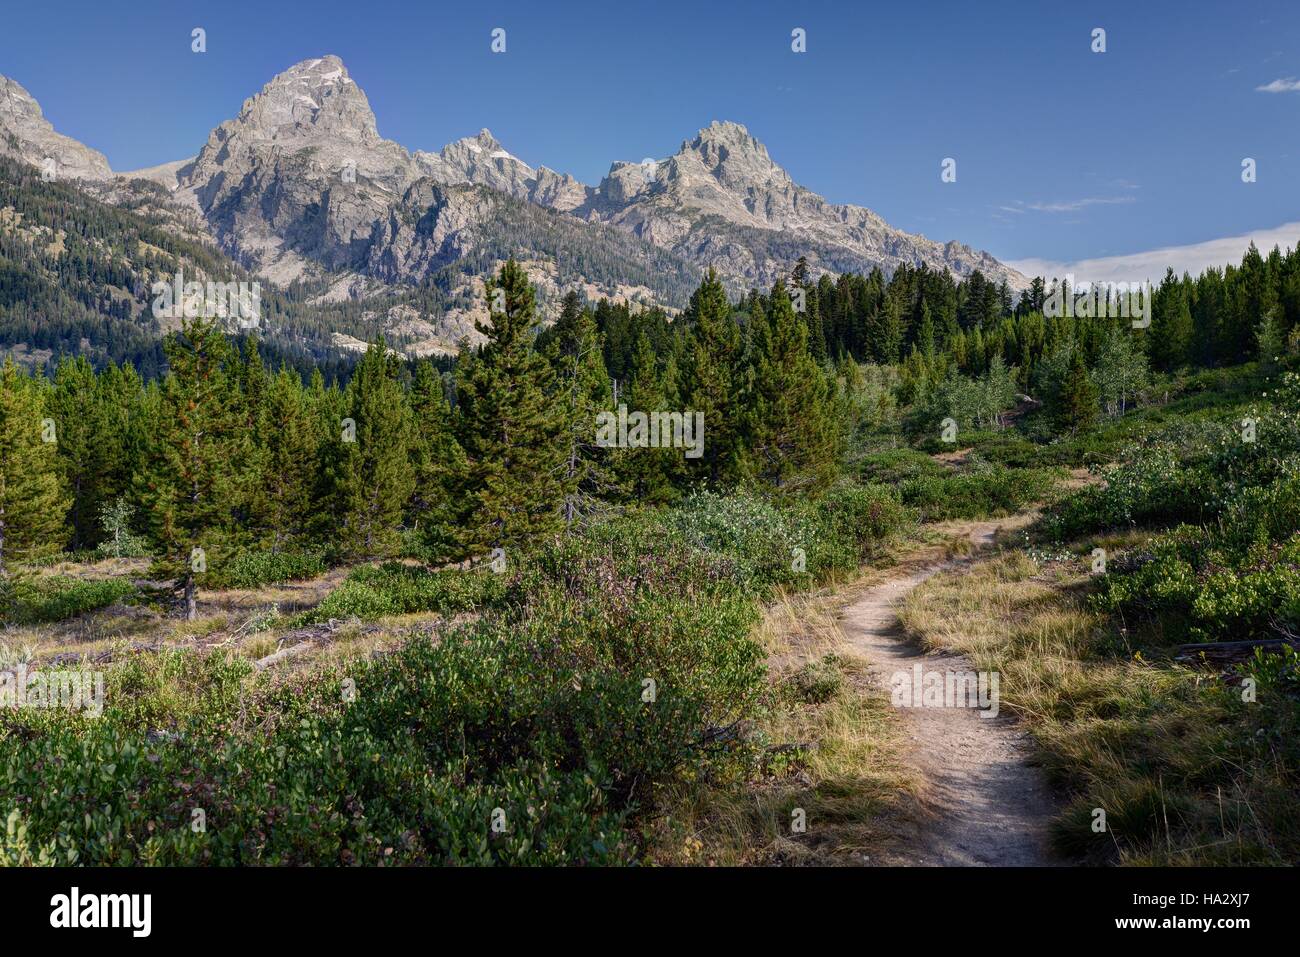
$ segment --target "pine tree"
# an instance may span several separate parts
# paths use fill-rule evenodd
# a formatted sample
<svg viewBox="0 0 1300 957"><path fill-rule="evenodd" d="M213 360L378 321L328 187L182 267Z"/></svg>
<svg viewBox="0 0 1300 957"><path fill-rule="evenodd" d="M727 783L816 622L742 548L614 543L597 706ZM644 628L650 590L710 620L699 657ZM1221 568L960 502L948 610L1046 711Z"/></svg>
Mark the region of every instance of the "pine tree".
<svg viewBox="0 0 1300 957"><path fill-rule="evenodd" d="M1191 359L1193 351L1194 331L1186 290L1170 268L1155 295L1153 314L1149 343L1152 361L1158 368L1171 371L1183 366Z"/></svg>
<svg viewBox="0 0 1300 957"><path fill-rule="evenodd" d="M865 328L865 344L870 355L876 361L883 364L898 363L902 339L902 306L897 295L892 292L885 296L883 304L869 315Z"/></svg>
<svg viewBox="0 0 1300 957"><path fill-rule="evenodd" d="M783 282L778 282L770 297L770 318L755 361L752 399L747 411L747 473L780 495L788 497L822 490L833 480L838 448L838 434L834 423L835 399L832 385L807 350L806 329L796 316Z"/></svg>
<svg viewBox="0 0 1300 957"><path fill-rule="evenodd" d="M415 473L415 489L411 506L412 518L418 525L426 554L433 560L447 559L456 555L455 530L459 520L460 486L465 476L465 454L454 437L451 411L445 392L442 378L428 360L418 364L410 393L415 429L415 441L412 448Z"/></svg>
<svg viewBox="0 0 1300 957"><path fill-rule="evenodd" d="M523 269L513 259L504 264L497 278L488 284L490 323L475 325L488 339L479 352L462 357L458 370L457 436L466 455L466 477L463 489L466 519L456 538L464 552L472 557L496 547L511 549L558 530L562 521L566 443L564 416L554 400L554 370L535 349L534 332L537 321L533 289Z"/></svg>
<svg viewBox="0 0 1300 957"><path fill-rule="evenodd" d="M604 363L600 339L593 317L581 307L575 292L566 296L560 319L553 329L553 334L543 347L543 352L555 371L555 398L564 418L563 515L566 526L572 527L580 518L598 508L599 499L612 491L613 477L605 461L604 451L596 444L597 414L610 406L611 384Z"/></svg>
<svg viewBox="0 0 1300 957"><path fill-rule="evenodd" d="M109 410L102 441L111 454L105 468L103 495L105 501L115 501L130 492L138 464L142 462L148 438L144 413L145 386L136 370L128 363L120 367L110 362L98 375L96 381L96 402L101 409Z"/></svg>
<svg viewBox="0 0 1300 957"><path fill-rule="evenodd" d="M312 512L312 495L318 466L319 436L300 377L283 366L270 382L261 401L263 413L259 415L262 445L257 521L273 551L286 545L302 541L306 536Z"/></svg>
<svg viewBox="0 0 1300 957"><path fill-rule="evenodd" d="M1057 421L1060 426L1073 432L1087 427L1092 423L1098 413L1098 391L1090 376L1084 360L1083 349L1077 347L1072 350L1070 366L1061 388L1060 402L1057 412Z"/></svg>
<svg viewBox="0 0 1300 957"><path fill-rule="evenodd" d="M808 331L808 347L815 360L822 364L827 358L826 343L820 311L818 285L809 282L809 270L805 256L801 256L791 274L792 286L803 291L805 307L801 316Z"/></svg>
<svg viewBox="0 0 1300 957"><path fill-rule="evenodd" d="M75 550L94 547L102 534L98 524L99 511L115 491L112 487L120 450L115 447L113 423L124 411L104 404L93 367L85 357L64 358L56 367L53 388L48 397L48 411L56 424L58 456L66 485L72 496L68 518L71 529L71 545Z"/></svg>
<svg viewBox="0 0 1300 957"><path fill-rule="evenodd" d="M57 423L49 423L37 385L22 375L11 359L7 357L0 369L0 608L6 602L14 564L58 552L66 530L64 519L70 500L62 481L60 464L57 457Z"/></svg>
<svg viewBox="0 0 1300 957"><path fill-rule="evenodd" d="M638 503L648 505L666 504L676 497L678 485L684 480L686 468L682 450L673 448L638 447L620 450L614 460L617 474L628 498ZM673 411L677 406L674 359L670 354L662 372L658 371L655 353L648 337L643 333L638 339L633 358L632 375L625 391L619 398L631 409L649 413Z"/></svg>
<svg viewBox="0 0 1300 957"><path fill-rule="evenodd" d="M1258 360L1261 368L1268 371L1276 369L1287 348L1286 339L1279 307L1273 307L1262 319L1257 330L1258 352Z"/></svg>
<svg viewBox="0 0 1300 957"><path fill-rule="evenodd" d="M415 438L411 411L398 378L399 362L381 337L372 343L357 366L343 397L343 415L322 451L321 498L324 508L317 525L318 534L329 534L337 557L351 559L389 555L397 546L401 521L417 481L410 450Z"/></svg>
<svg viewBox="0 0 1300 957"><path fill-rule="evenodd" d="M925 358L927 365L932 364L935 358L936 347L935 338L935 328L929 305L923 301L921 305L921 317L917 330L916 345L921 354Z"/></svg>
<svg viewBox="0 0 1300 957"><path fill-rule="evenodd" d="M685 407L682 414L699 413L703 418L706 438L702 457L692 460L692 470L697 477L713 484L730 483L740 476L740 442L741 412L745 383L741 373L741 338L724 288L715 271L711 270L693 295L685 317L690 332L681 374L681 397Z"/></svg>
<svg viewBox="0 0 1300 957"><path fill-rule="evenodd" d="M215 571L231 556L245 535L238 519L248 497L249 436L238 389L240 370L234 349L211 321L193 319L163 343L170 368L158 391L151 436L137 491L149 537L155 548L155 576L171 579L182 600L185 617L192 620L197 615L197 586L209 569Z"/></svg>

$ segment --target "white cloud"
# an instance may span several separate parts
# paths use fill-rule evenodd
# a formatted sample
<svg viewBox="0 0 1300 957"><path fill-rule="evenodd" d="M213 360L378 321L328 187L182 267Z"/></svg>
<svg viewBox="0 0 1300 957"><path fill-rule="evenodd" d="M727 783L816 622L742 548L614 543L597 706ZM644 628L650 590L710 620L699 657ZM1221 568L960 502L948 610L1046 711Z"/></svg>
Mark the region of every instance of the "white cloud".
<svg viewBox="0 0 1300 957"><path fill-rule="evenodd" d="M1290 222L1274 228L1182 246L1173 246L1121 256L1104 257L1071 262L1062 262L1033 258L1003 261L1026 276L1062 277L1071 273L1077 282L1159 282L1171 266L1180 277L1185 272L1195 276L1208 267L1238 264L1252 240L1265 256L1275 245L1285 249L1300 244L1300 222Z"/></svg>
<svg viewBox="0 0 1300 957"><path fill-rule="evenodd" d="M1026 204L1026 208L1040 212L1071 212L1095 205L1108 205L1127 204L1136 201L1130 196L1122 196L1120 197L1092 197L1074 200L1052 202L1046 203L1032 203Z"/></svg>
<svg viewBox="0 0 1300 957"><path fill-rule="evenodd" d="M1300 79L1293 77L1285 77L1276 79L1266 84L1256 87L1256 91L1268 93L1277 93L1300 92Z"/></svg>

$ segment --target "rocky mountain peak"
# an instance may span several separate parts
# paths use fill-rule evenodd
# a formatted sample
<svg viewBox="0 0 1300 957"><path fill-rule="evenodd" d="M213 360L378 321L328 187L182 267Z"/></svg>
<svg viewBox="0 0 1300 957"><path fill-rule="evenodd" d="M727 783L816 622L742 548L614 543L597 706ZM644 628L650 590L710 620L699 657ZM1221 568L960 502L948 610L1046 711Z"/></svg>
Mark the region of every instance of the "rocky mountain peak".
<svg viewBox="0 0 1300 957"><path fill-rule="evenodd" d="M24 119L29 120L42 119L43 115L40 106L27 90L16 81L0 75L0 116L15 120Z"/></svg>
<svg viewBox="0 0 1300 957"><path fill-rule="evenodd" d="M193 163L181 173L180 187L191 192L222 245L272 278L286 282L298 276L310 259L332 268L347 268L364 255L372 227L421 173L404 147L380 137L369 101L336 55L301 61L273 78L257 94L245 101L238 115L215 128Z"/></svg>
<svg viewBox="0 0 1300 957"><path fill-rule="evenodd" d="M744 125L733 121L724 121L712 120L709 126L701 129L693 141L683 143L683 149L688 148L699 150L710 144L757 152L765 156L767 152L762 143L752 136Z"/></svg>
<svg viewBox="0 0 1300 957"><path fill-rule="evenodd" d="M482 128L472 140L477 145L485 149L501 149L502 145L487 128Z"/></svg>
<svg viewBox="0 0 1300 957"><path fill-rule="evenodd" d="M736 122L715 120L707 127L700 130L694 140L684 143L673 161L680 172L698 169L711 175L723 186L733 191L759 187L785 189L793 184L787 172L772 160L765 146L748 132L746 127Z"/></svg>
<svg viewBox="0 0 1300 957"><path fill-rule="evenodd" d="M330 55L300 62L274 77L258 94L246 100L237 119L230 122L263 139L288 139L319 136L363 142L379 139L375 117L365 94L351 78L343 62L337 56Z"/></svg>
<svg viewBox="0 0 1300 957"><path fill-rule="evenodd" d="M112 172L104 155L71 138L59 134L45 117L38 102L23 86L13 79L0 75L0 153L44 169L52 162L54 177L100 181L112 178Z"/></svg>

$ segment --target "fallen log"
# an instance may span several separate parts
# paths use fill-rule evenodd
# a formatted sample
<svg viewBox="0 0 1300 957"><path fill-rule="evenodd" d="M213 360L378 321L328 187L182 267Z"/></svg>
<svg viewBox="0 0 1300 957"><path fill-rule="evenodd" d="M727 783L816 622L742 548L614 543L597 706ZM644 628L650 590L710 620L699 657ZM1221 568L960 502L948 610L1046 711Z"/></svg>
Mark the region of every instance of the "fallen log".
<svg viewBox="0 0 1300 957"><path fill-rule="evenodd" d="M254 661L253 665L256 670L261 671L289 658L304 654L316 646L316 642L312 640L307 640L283 648L263 658Z"/></svg>
<svg viewBox="0 0 1300 957"><path fill-rule="evenodd" d="M1259 639L1225 642L1194 643L1179 645L1174 656L1175 661L1203 661L1215 664L1235 663L1245 661L1252 657L1257 649L1268 651L1281 651L1284 647L1299 648L1300 644L1289 638Z"/></svg>

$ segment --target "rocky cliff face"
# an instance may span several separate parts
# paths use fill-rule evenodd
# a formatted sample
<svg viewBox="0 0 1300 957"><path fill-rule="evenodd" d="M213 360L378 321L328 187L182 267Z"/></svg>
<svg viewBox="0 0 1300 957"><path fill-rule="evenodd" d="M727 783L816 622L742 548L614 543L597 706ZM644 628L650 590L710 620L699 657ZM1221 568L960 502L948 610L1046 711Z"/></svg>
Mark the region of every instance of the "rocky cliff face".
<svg viewBox="0 0 1300 957"><path fill-rule="evenodd" d="M417 152L414 159L423 171L438 182L446 185L463 184L482 185L517 198L566 212L570 211L586 202L589 189L571 176L542 167L535 169L506 150L486 128L473 137L467 137L450 144L437 154Z"/></svg>
<svg viewBox="0 0 1300 957"><path fill-rule="evenodd" d="M301 62L273 79L257 95L245 101L239 115L214 129L204 147L179 179L179 188L192 194L222 246L263 274L281 282L300 278L314 262L329 271L354 269L366 259L374 226L402 196L419 174L408 151L379 135L369 102L337 57L329 56Z"/></svg>
<svg viewBox="0 0 1300 957"><path fill-rule="evenodd" d="M29 92L14 80L0 75L0 153L50 171L54 178L94 181L105 181L113 177L108 162L103 155L71 138L57 133L50 122L46 120L39 105Z"/></svg>
<svg viewBox="0 0 1300 957"><path fill-rule="evenodd" d="M803 254L817 271L866 271L876 265L889 272L901 264L927 266L965 276L977 269L996 282L1005 280L1015 289L1026 285L1025 278L988 254L954 242L943 244L893 228L872 210L852 205L836 205L795 183L786 171L772 160L765 146L738 123L714 122L665 161L615 164L576 215L610 223L749 285L766 286L788 273L792 260Z"/></svg>

